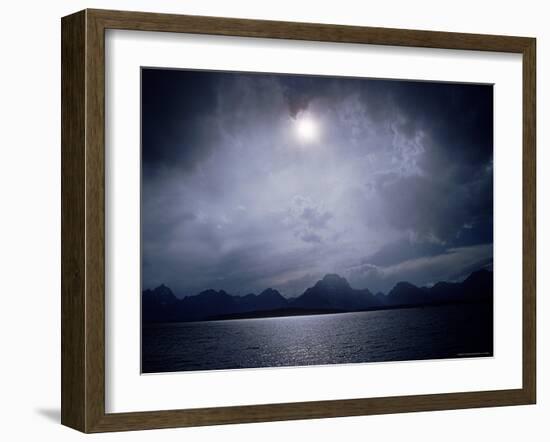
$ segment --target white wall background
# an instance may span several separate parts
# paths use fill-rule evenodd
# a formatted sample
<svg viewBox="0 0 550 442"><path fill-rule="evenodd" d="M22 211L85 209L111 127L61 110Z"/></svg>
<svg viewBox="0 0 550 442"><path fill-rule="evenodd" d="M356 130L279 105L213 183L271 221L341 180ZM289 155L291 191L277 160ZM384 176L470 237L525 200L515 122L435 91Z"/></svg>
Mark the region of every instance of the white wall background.
<svg viewBox="0 0 550 442"><path fill-rule="evenodd" d="M547 340L550 330L550 319L545 319L550 304L544 295L550 291L550 273L544 270L550 265L550 232L544 227L550 223L550 200L544 190L550 187L550 152L543 148L550 143L550 130L545 124L550 118L550 85L543 80L550 77L550 31L545 2L528 0L517 2L463 0L459 2L411 1L360 2L351 0L332 2L285 0L262 2L241 0L133 1L105 0L53 0L46 2L21 0L4 4L2 8L0 90L0 281L1 290L0 327L0 435L3 440L80 440L87 437L59 425L60 389L60 22L60 17L86 7L361 25L534 36L538 39L538 299L539 402L537 406L515 407L272 423L95 435L96 440L186 440L200 441L213 439L278 441L282 438L350 439L448 441L477 440L547 440L550 433L550 384L545 374L549 372L550 350Z"/></svg>

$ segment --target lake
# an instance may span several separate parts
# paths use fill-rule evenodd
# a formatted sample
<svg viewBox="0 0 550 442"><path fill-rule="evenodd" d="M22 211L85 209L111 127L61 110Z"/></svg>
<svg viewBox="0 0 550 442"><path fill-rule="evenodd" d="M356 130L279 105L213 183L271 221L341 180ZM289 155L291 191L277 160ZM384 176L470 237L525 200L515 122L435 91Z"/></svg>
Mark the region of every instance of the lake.
<svg viewBox="0 0 550 442"><path fill-rule="evenodd" d="M437 306L319 315L179 323L144 324L142 331L142 373L150 373L185 371L336 364L493 356L493 308L491 303Z"/></svg>

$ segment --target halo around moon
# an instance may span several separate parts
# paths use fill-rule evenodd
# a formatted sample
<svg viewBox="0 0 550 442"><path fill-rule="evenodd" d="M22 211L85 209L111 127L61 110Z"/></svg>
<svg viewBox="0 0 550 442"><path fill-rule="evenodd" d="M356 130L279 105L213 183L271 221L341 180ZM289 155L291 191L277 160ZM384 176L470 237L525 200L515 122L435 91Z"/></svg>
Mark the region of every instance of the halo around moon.
<svg viewBox="0 0 550 442"><path fill-rule="evenodd" d="M309 143L313 142L317 140L319 135L319 128L318 124L312 116L307 114L302 114L297 117L295 124L295 129L297 137L302 143Z"/></svg>

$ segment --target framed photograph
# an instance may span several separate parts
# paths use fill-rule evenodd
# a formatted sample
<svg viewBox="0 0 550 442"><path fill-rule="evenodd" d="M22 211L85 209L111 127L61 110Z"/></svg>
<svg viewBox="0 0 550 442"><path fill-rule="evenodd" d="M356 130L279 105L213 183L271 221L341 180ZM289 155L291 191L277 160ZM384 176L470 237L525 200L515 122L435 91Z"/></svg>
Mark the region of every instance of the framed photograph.
<svg viewBox="0 0 550 442"><path fill-rule="evenodd" d="M535 42L534 38L97 10L87 10L62 18L62 423L84 432L97 432L530 404L536 403L535 230Z"/></svg>

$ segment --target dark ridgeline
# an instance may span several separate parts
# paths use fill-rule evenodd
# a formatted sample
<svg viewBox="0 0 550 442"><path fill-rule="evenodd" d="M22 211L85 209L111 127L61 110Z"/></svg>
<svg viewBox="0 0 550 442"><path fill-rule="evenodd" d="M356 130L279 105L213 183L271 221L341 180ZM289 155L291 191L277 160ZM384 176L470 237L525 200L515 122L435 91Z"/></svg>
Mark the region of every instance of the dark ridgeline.
<svg viewBox="0 0 550 442"><path fill-rule="evenodd" d="M386 295L381 293L373 294L367 289L353 289L345 279L335 274L328 274L297 298L287 299L276 290L269 288L258 295L233 296L222 290L206 290L196 295L178 299L166 285L143 291L142 298L142 319L144 323L161 322L177 322L300 315L331 313L426 306L431 305L493 302L493 273L486 270L480 270L471 274L467 279L460 283L440 282L431 287L417 287L407 282L400 282Z"/></svg>

